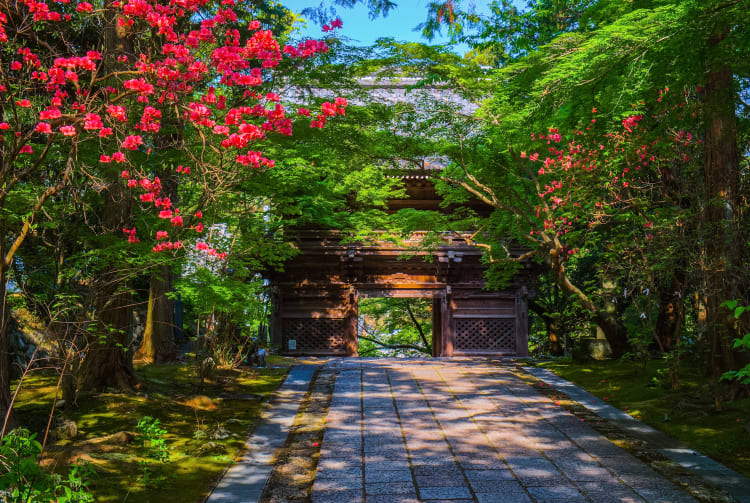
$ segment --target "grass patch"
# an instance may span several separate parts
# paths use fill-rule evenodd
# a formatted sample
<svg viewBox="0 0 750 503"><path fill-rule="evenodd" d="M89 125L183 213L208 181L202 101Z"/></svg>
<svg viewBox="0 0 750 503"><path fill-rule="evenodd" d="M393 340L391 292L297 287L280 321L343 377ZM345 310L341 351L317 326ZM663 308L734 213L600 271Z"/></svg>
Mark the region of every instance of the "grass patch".
<svg viewBox="0 0 750 503"><path fill-rule="evenodd" d="M664 363L659 361L649 361L644 375L641 363L624 361L607 361L578 364L567 361L536 362L536 366L546 368L642 421L677 438L687 445L739 472L750 478L750 434L745 428L746 421L750 418L750 398L727 403L724 410L719 412L714 409L712 395L707 378L695 368L681 367L681 388L675 392L662 383Z"/></svg>
<svg viewBox="0 0 750 503"><path fill-rule="evenodd" d="M40 462L53 470L76 461L89 461L97 472L90 486L97 502L175 502L182 503L202 501L227 466L233 462L259 415L263 400L281 384L289 369L298 360L272 356L265 369L217 370L213 379L207 381L202 390L198 388L192 366L184 364L151 365L135 368L143 387L136 393L110 392L80 395L77 406L60 412L56 422L63 416L77 423L79 433L74 439L50 442ZM19 394L15 409L21 424L43 436L54 397L58 376L37 372L28 375ZM157 418L166 432L165 437L171 457L167 463L150 462L151 474L148 484L141 477L140 468L144 453L130 434L112 435L121 432L136 433L136 423L145 416Z"/></svg>

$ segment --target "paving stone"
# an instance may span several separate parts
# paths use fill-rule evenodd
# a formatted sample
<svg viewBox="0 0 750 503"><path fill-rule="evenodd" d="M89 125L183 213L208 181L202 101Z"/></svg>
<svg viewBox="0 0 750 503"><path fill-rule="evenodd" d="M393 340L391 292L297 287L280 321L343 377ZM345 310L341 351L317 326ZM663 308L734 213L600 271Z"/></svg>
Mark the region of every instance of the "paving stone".
<svg viewBox="0 0 750 503"><path fill-rule="evenodd" d="M366 495L366 503L418 503L421 501L414 495L399 495L390 494L386 495Z"/></svg>
<svg viewBox="0 0 750 503"><path fill-rule="evenodd" d="M320 477L319 475L314 479L313 491L352 490L361 490L363 483L363 479L361 476L357 477L353 476L348 477L340 476L328 478Z"/></svg>
<svg viewBox="0 0 750 503"><path fill-rule="evenodd" d="M507 481L503 482L498 482L497 486L494 491L486 493L475 493L478 503L531 503L531 500L526 492L518 482L512 481Z"/></svg>
<svg viewBox="0 0 750 503"><path fill-rule="evenodd" d="M580 491L571 485L555 484L556 485L544 486L531 486L526 488L530 495L539 503L543 502L563 500L566 501L577 501L586 502L587 500Z"/></svg>
<svg viewBox="0 0 750 503"><path fill-rule="evenodd" d="M584 463L558 462L557 465L560 470L571 480L576 481L594 481L612 477L611 473L597 463Z"/></svg>
<svg viewBox="0 0 750 503"><path fill-rule="evenodd" d="M693 502L692 498L669 483L658 474L512 374L506 369L478 359L463 358L454 360L435 360L359 359L355 364L343 362L341 374L336 385L313 493L313 501L339 501L389 503L432 502L527 503L592 501L597 503L654 501ZM363 482L365 493L349 489Z"/></svg>
<svg viewBox="0 0 750 503"><path fill-rule="evenodd" d="M316 473L316 478L333 479L340 477L344 478L357 477L362 478L362 466L350 466L338 468L328 468L319 466Z"/></svg>
<svg viewBox="0 0 750 503"><path fill-rule="evenodd" d="M649 503L697 503L697 501L688 494L670 485L660 487L656 486L649 487L635 488L633 489Z"/></svg>
<svg viewBox="0 0 750 503"><path fill-rule="evenodd" d="M492 469L486 470L482 469L478 470L463 470L466 477L470 482L475 481L487 481L510 480L515 480L514 475L506 468L499 469Z"/></svg>
<svg viewBox="0 0 750 503"><path fill-rule="evenodd" d="M385 459L381 457L373 458L367 457L365 463L366 469L369 470L383 471L394 470L403 470L409 468L409 463L407 459Z"/></svg>
<svg viewBox="0 0 750 503"><path fill-rule="evenodd" d="M563 480L563 476L550 461L540 456L541 457L507 457L506 461L513 472L522 482L544 480Z"/></svg>
<svg viewBox="0 0 750 503"><path fill-rule="evenodd" d="M507 470L507 466L505 462L498 458L478 458L462 456L457 456L457 459L460 465L466 470Z"/></svg>
<svg viewBox="0 0 750 503"><path fill-rule="evenodd" d="M471 498L471 493L468 487L464 486L460 486L458 487L420 487L419 491L421 499L448 499Z"/></svg>
<svg viewBox="0 0 750 503"><path fill-rule="evenodd" d="M423 475L415 476L416 485L421 488L426 487L438 487L455 486L457 485L456 478L452 477L447 477L438 473L433 475Z"/></svg>
<svg viewBox="0 0 750 503"><path fill-rule="evenodd" d="M601 481L597 482L584 482L578 484L582 491L589 496L589 498L597 503L642 503L644 500L632 490L626 486L616 481Z"/></svg>
<svg viewBox="0 0 750 503"><path fill-rule="evenodd" d="M311 503L363 503L364 500L362 490L343 490L341 491L327 491L313 492L311 496Z"/></svg>
<svg viewBox="0 0 750 503"><path fill-rule="evenodd" d="M447 477L456 478L462 476L460 469L455 463L445 463L441 465L421 465L413 461L412 465L412 469L415 476L427 476L437 474Z"/></svg>
<svg viewBox="0 0 750 503"><path fill-rule="evenodd" d="M416 494L415 488L413 482L378 482L374 483L365 483L365 492L367 495L386 494Z"/></svg>
<svg viewBox="0 0 750 503"><path fill-rule="evenodd" d="M413 477L410 470L373 470L368 467L365 471L365 482L370 483L397 482L413 482Z"/></svg>

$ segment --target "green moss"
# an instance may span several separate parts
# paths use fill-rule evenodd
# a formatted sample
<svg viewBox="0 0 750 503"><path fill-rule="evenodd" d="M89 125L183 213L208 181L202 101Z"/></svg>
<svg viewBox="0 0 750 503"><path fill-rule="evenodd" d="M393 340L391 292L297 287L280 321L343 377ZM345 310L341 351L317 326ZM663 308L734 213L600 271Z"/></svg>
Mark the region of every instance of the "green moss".
<svg viewBox="0 0 750 503"><path fill-rule="evenodd" d="M641 363L622 361L591 362L581 365L563 361L537 362L537 366L546 368L571 381L644 422L677 438L690 447L707 455L745 475L750 477L750 434L743 428L750 413L750 398L727 403L722 411L718 412L714 408L708 380L695 368L683 367L680 371L680 390L674 391L662 385L660 376L663 375L664 363L660 361L649 361L644 375Z"/></svg>
<svg viewBox="0 0 750 503"><path fill-rule="evenodd" d="M222 473L242 449L247 435L259 416L262 398L275 390L284 379L289 365L279 368L228 370L218 370L213 380L208 380L200 391L191 366L182 364L142 366L136 369L142 388L136 393L121 393L111 392L80 395L77 408L59 411L77 423L80 435L74 440L49 445L43 461L61 467L77 459L92 461L97 473L92 485L97 502L121 502L127 494L127 501L184 503L202 500ZM165 437L170 450L169 463L151 465L155 482L148 488L138 479L142 453L134 442L123 444L100 440L104 437L122 431L135 432L137 421L145 416L157 417L167 432ZM25 380L19 394L15 410L22 424L43 434L55 396L58 376L35 372ZM210 411L195 407L191 399L196 395L202 395L201 402L210 404ZM260 399L224 399L221 394L238 395L260 395ZM201 450L208 441L217 445L210 451ZM218 431L220 437L229 434L226 438L213 438Z"/></svg>

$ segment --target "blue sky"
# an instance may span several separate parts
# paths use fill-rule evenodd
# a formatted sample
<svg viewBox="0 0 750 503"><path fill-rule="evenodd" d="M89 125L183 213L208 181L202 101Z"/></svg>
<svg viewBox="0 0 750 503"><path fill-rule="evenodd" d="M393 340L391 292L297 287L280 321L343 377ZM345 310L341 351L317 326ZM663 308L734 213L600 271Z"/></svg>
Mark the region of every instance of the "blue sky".
<svg viewBox="0 0 750 503"><path fill-rule="evenodd" d="M391 37L401 41L406 41L430 43L427 39L423 38L419 31L414 31L415 27L426 19L426 7L429 0L397 0L398 7L390 11L387 17L380 17L374 20L369 20L367 7L360 4L351 9L336 6L337 13L343 22L343 28L339 31L339 35L351 38L356 45L370 45L380 37ZM282 4L293 11L298 12L307 7L316 7L320 4L320 0L281 0ZM312 22L308 22L308 27L302 31L302 36L320 37L322 33L319 26ZM455 53L463 54L468 50L468 46L462 45L454 48ZM446 37L436 38L431 43L438 44L447 42ZM488 2L477 1L477 8L481 11L480 5Z"/></svg>

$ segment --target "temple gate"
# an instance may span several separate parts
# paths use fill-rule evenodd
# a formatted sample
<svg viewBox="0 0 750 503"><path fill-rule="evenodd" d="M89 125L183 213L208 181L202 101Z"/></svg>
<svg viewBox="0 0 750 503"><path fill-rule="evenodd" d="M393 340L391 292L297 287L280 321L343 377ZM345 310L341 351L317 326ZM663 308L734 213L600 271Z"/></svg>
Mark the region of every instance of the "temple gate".
<svg viewBox="0 0 750 503"><path fill-rule="evenodd" d="M445 357L470 355L497 356L503 355L526 356L528 340L527 273L517 274L507 289L499 291L487 291L481 249L467 244L466 235L454 234L444 236L441 244L429 254L425 251L415 252L413 246L420 238L417 232L410 241L396 245L384 241L373 244L344 244L335 232L300 231L295 242L301 252L285 264L284 271L270 274L269 279L274 289L274 310L271 322L271 341L289 355L357 356L358 299L364 297L419 297L432 299L433 331L432 339L433 355ZM439 209L440 198L436 195L428 172L417 174L399 176L405 181L407 198L389 202L392 211L402 208Z"/></svg>

